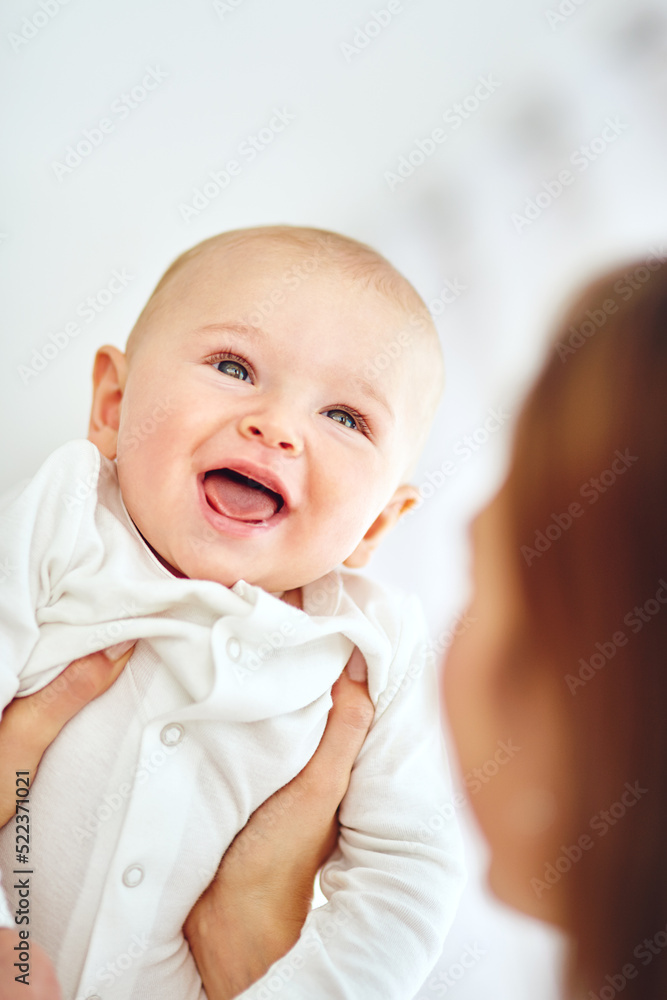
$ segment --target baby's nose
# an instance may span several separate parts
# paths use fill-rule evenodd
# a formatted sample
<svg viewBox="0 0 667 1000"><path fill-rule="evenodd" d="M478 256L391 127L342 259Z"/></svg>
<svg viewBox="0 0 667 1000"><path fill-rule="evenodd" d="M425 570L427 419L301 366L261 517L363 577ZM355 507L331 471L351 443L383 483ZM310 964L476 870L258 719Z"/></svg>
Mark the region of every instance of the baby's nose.
<svg viewBox="0 0 667 1000"><path fill-rule="evenodd" d="M239 426L240 431L243 436L259 440L268 447L280 449L284 452L294 456L301 454L303 447L300 435L287 423L269 415L255 415L243 416Z"/></svg>

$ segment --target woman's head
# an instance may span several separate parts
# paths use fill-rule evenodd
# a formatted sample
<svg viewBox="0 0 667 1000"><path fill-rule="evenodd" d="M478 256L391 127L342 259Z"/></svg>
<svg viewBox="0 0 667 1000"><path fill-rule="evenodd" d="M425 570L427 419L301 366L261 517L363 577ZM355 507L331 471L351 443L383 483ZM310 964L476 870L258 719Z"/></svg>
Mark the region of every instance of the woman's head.
<svg viewBox="0 0 667 1000"><path fill-rule="evenodd" d="M456 641L446 673L446 695L453 729L464 771L483 767L498 740L512 739L520 749L470 797L492 851L490 881L498 896L525 911L563 925L577 942L574 980L597 992L628 963L638 971L626 984L644 998L658 996L667 957L641 961L643 942L667 931L667 864L662 859L667 821L667 669L667 534L663 526L667 497L667 271L638 268L634 289L625 279L626 268L591 284L569 311L552 355L524 406L518 426L511 469L502 491L475 523L475 626Z"/></svg>

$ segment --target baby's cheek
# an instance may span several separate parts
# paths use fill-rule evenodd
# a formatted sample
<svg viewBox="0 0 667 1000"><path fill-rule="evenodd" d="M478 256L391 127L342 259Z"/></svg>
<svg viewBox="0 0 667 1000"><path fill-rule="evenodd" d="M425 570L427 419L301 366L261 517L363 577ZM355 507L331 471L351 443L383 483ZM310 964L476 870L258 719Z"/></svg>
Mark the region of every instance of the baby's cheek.
<svg viewBox="0 0 667 1000"><path fill-rule="evenodd" d="M359 512L348 512L346 516L340 516L340 510L330 524L326 531L322 533L322 543L320 547L322 562L328 564L327 569L332 568L344 562L350 557L357 548L364 536L367 528L366 521L360 516Z"/></svg>
<svg viewBox="0 0 667 1000"><path fill-rule="evenodd" d="M146 510L156 503L160 493L160 469L168 459L166 455L160 456L159 437L149 425L136 422L125 426L119 437L118 444L117 465L119 482L123 499L130 515L136 523L144 516Z"/></svg>
<svg viewBox="0 0 667 1000"><path fill-rule="evenodd" d="M118 442L118 458L119 470L124 467L126 471L126 477L139 481L154 480L154 489L158 484L160 475L164 473L166 466L173 465L178 454L179 430L173 416L158 407L158 404L149 406L130 408L121 424Z"/></svg>
<svg viewBox="0 0 667 1000"><path fill-rule="evenodd" d="M317 506L318 513L321 521L327 525L327 535L330 539L336 538L341 541L345 538L352 538L356 535L363 535L365 528L365 523L368 518L366 513L367 499L363 494L363 490L355 485L354 480L348 479L343 471L335 482L331 483L326 491L322 491L321 501Z"/></svg>

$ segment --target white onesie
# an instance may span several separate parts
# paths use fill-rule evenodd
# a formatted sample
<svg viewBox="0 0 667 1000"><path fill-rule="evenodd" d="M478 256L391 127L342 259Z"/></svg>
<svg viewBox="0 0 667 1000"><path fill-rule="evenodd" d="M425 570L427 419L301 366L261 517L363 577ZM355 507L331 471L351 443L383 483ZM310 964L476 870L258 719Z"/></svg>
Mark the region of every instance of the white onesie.
<svg viewBox="0 0 667 1000"><path fill-rule="evenodd" d="M416 600L387 593L357 574L336 571L303 589L303 612L243 580L230 589L214 582L175 577L154 556L129 517L120 494L115 467L88 441L74 441L53 452L33 479L0 502L0 705L43 688L77 657L130 640L140 640L118 682L71 720L46 753L29 794L29 849L26 863L18 859L17 825L13 819L0 831L0 858L8 906L0 905L0 926L28 916L21 925L53 958L66 1000L203 1000L205 993L181 928L190 910L214 874L223 853L257 807L303 768L319 743L331 704L330 690L356 644L366 659L375 720L355 765L340 813L341 841L320 877L327 904L312 911L295 948L242 996L248 1000L359 1000L410 1000L438 958L463 882L459 833L442 804L452 799L440 730L434 665Z"/></svg>

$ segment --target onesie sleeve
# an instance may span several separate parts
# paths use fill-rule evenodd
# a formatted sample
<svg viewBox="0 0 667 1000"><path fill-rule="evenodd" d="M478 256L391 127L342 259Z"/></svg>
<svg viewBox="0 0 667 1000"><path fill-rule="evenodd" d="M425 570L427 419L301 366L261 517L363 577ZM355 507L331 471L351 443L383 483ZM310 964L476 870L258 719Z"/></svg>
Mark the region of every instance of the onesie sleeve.
<svg viewBox="0 0 667 1000"><path fill-rule="evenodd" d="M438 959L464 885L463 852L441 733L435 659L420 630L421 613L416 603L408 608L386 690L379 696L374 723L356 761L347 793L340 808L341 831L338 848L321 873L321 887L329 902L310 913L296 946L240 997L244 1000L269 1000L278 988L282 1000L411 1000Z"/></svg>
<svg viewBox="0 0 667 1000"><path fill-rule="evenodd" d="M101 458L96 447L88 441L73 441L52 452L33 478L0 498L0 713L17 693L20 675L39 637L37 611L49 602L54 589L68 568L78 535L85 503L94 502Z"/></svg>
<svg viewBox="0 0 667 1000"><path fill-rule="evenodd" d="M78 535L84 505L95 493L100 464L98 451L89 441L74 441L58 449L48 457L33 479L14 488L0 499L0 716L19 688L20 674L39 637L37 610L49 602L54 588L68 568ZM8 908L0 878L0 927L14 927L14 922Z"/></svg>

